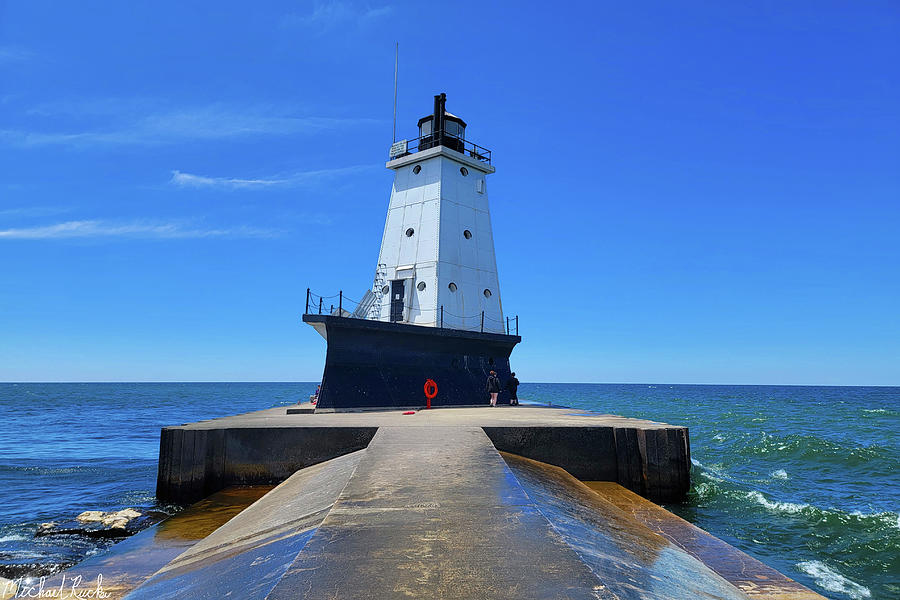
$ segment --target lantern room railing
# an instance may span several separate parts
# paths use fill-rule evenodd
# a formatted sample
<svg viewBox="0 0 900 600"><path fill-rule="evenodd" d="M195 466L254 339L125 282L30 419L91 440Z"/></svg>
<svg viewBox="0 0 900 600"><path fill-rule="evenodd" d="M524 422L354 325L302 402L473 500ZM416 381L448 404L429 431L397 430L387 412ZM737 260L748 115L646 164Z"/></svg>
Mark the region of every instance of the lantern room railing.
<svg viewBox="0 0 900 600"><path fill-rule="evenodd" d="M442 146L461 153L471 158L489 165L491 164L491 150L487 149L456 135L444 131L427 134L412 140L402 140L392 145L389 159L392 160L406 156L416 152L438 146Z"/></svg>

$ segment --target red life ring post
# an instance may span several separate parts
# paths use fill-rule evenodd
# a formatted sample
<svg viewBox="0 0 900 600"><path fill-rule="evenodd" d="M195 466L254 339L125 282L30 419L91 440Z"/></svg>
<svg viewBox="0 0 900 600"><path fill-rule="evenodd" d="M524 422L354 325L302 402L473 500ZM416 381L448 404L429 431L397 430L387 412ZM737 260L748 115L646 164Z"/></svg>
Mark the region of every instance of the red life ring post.
<svg viewBox="0 0 900 600"><path fill-rule="evenodd" d="M424 387L424 391L426 398L426 408L429 409L431 408L431 400L437 396L438 391L438 387L435 381L429 378L425 383Z"/></svg>

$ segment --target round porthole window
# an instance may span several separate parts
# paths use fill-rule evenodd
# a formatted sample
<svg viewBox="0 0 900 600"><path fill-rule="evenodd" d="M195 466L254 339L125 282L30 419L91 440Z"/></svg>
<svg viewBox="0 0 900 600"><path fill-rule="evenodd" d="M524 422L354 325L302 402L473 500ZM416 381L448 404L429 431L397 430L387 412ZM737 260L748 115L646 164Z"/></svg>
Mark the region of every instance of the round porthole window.
<svg viewBox="0 0 900 600"><path fill-rule="evenodd" d="M388 294L389 292L390 291L388 286L384 286L381 291L383 295L384 294Z"/></svg>
<svg viewBox="0 0 900 600"><path fill-rule="evenodd" d="M424 282L419 282L417 285L417 290L420 291L420 292L425 290L426 288L426 283Z"/></svg>
<svg viewBox="0 0 900 600"><path fill-rule="evenodd" d="M415 165L412 170L414 174L419 174L421 171L421 166L419 165Z"/></svg>
<svg viewBox="0 0 900 600"><path fill-rule="evenodd" d="M472 238L472 234L470 230L466 229L465 231L464 229L463 235L465 239L470 239Z"/></svg>
<svg viewBox="0 0 900 600"><path fill-rule="evenodd" d="M408 228L405 232L406 237L412 237L414 234L414 229L412 228Z"/></svg>
<svg viewBox="0 0 900 600"><path fill-rule="evenodd" d="M490 298L492 296L492 292L488 289L484 289L483 293L486 298Z"/></svg>
<svg viewBox="0 0 900 600"><path fill-rule="evenodd" d="M464 176L466 176L468 175L468 171L466 167L461 167L460 169L460 173Z"/></svg>
<svg viewBox="0 0 900 600"><path fill-rule="evenodd" d="M451 292L456 292L457 290L458 289L456 284L452 282L450 283L449 283L448 287Z"/></svg>

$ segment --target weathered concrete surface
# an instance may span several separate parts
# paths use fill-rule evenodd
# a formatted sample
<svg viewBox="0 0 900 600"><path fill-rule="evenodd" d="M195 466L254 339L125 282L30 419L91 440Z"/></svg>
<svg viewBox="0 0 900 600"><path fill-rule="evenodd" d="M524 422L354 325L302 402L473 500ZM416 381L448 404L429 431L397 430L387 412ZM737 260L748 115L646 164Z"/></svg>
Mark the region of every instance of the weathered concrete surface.
<svg viewBox="0 0 900 600"><path fill-rule="evenodd" d="M310 401L287 407L286 414L314 414L317 406Z"/></svg>
<svg viewBox="0 0 900 600"><path fill-rule="evenodd" d="M118 600L186 550L203 539L243 510L272 490L273 486L253 486L238 488L227 488L197 503L160 523L116 544L110 551L88 559L68 570L48 578L45 585L45 590L55 590L62 584L69 597L75 598L72 587L73 583L77 583L75 591L83 593L96 588L98 577L102 577L101 583L106 600Z"/></svg>
<svg viewBox="0 0 900 600"><path fill-rule="evenodd" d="M823 597L750 556L675 515L614 483L606 482L583 482L604 499L619 508L632 520L639 523L656 532L702 562L726 580L752 598L779 600L823 600Z"/></svg>
<svg viewBox="0 0 900 600"><path fill-rule="evenodd" d="M603 583L608 597L620 599L632 598L685 600L699 598L744 599L744 595L698 560L601 498L560 468L505 453L503 457L520 484L539 510L565 542L574 548L580 557Z"/></svg>
<svg viewBox="0 0 900 600"><path fill-rule="evenodd" d="M385 428L376 434L359 467L327 518L269 597L274 600L301 598L596 598L595 590L602 586L575 553L559 538L522 490L479 427Z"/></svg>
<svg viewBox="0 0 900 600"><path fill-rule="evenodd" d="M403 415L401 411L317 414L288 414L285 407L162 429L157 494L164 501L191 503L227 485L281 482L298 469L364 448L380 427L438 427L457 426L482 428L497 448L562 467L581 479L615 481L655 501L681 500L690 486L690 458L688 429L650 421L589 413L570 409L523 405L516 407L443 408Z"/></svg>
<svg viewBox="0 0 900 600"><path fill-rule="evenodd" d="M151 578L127 596L130 600L191 598L196 599L217 599L227 597L246 599L265 599L306 544L335 502L362 458L362 452L356 452L299 471L243 512L163 567Z"/></svg>
<svg viewBox="0 0 900 600"><path fill-rule="evenodd" d="M714 572L725 582L750 597L783 600L826 600L821 596L662 508L615 483L607 482L580 482L561 469L507 453L501 454L526 491L557 530L598 573L605 572L616 588L630 585L628 580L655 581L673 597L679 597L679 589L685 598L704 597L708 590L697 588L692 592L685 584L690 581L711 583L707 572ZM644 564L638 570L627 560L628 555L637 558ZM702 563L706 568L699 570L695 561Z"/></svg>
<svg viewBox="0 0 900 600"><path fill-rule="evenodd" d="M365 448L377 429L373 427L321 427L313 425L305 427L249 427L232 426L219 429L188 426L164 428L161 433L156 497L161 501L188 504L199 500L227 486L280 483L300 469Z"/></svg>

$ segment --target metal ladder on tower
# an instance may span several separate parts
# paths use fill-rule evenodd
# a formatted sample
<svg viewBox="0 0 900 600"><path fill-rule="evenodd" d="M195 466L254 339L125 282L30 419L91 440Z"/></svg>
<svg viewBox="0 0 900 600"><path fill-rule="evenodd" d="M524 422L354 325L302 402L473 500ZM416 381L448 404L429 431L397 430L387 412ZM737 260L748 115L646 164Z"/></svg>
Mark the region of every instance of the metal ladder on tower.
<svg viewBox="0 0 900 600"><path fill-rule="evenodd" d="M370 308L369 319L374 320L380 320L381 312L381 308L383 297L383 290L386 280L386 264L380 262L377 266L373 287L374 301Z"/></svg>

